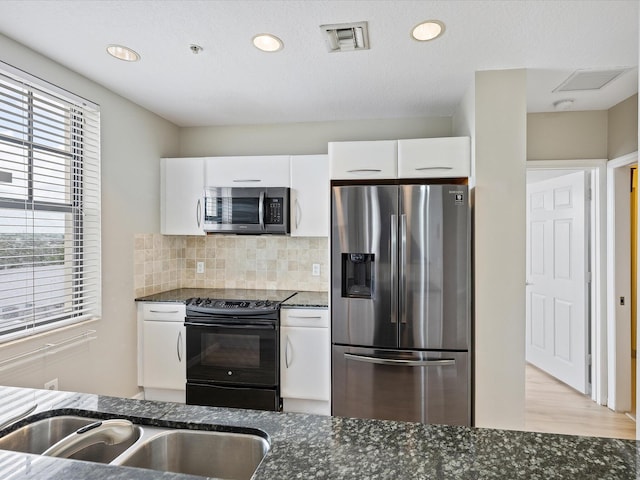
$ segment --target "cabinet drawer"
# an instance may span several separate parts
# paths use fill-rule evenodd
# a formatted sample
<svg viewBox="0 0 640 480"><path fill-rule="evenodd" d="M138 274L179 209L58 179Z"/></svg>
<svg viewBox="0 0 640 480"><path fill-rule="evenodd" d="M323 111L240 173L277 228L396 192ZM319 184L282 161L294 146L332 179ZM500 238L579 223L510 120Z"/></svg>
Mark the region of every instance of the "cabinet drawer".
<svg viewBox="0 0 640 480"><path fill-rule="evenodd" d="M285 309L287 308L281 310L281 326L298 327L304 327L329 328L329 318L328 309L301 309Z"/></svg>
<svg viewBox="0 0 640 480"><path fill-rule="evenodd" d="M398 178L461 177L470 177L470 137L446 137L442 138L410 139L398 141Z"/></svg>
<svg viewBox="0 0 640 480"><path fill-rule="evenodd" d="M174 303L152 302L146 302L142 304L143 320L167 321L176 322L184 322L186 311L184 304Z"/></svg>
<svg viewBox="0 0 640 480"><path fill-rule="evenodd" d="M331 179L392 179L397 177L397 140L388 141L329 142L328 148L330 163L330 173Z"/></svg>

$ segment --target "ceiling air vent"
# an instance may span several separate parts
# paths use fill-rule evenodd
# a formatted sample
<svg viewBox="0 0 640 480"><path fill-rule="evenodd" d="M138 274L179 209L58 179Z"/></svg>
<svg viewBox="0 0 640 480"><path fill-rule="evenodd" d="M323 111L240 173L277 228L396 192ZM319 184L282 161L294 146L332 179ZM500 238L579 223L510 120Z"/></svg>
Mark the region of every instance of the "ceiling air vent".
<svg viewBox="0 0 640 480"><path fill-rule="evenodd" d="M369 42L367 22L350 23L327 25L321 25L320 27L325 37L329 52L338 52L360 50L364 50L369 49Z"/></svg>
<svg viewBox="0 0 640 480"><path fill-rule="evenodd" d="M619 68L610 70L578 70L573 73L561 84L552 91L557 92L584 91L587 90L598 90L614 80L630 69L626 68Z"/></svg>

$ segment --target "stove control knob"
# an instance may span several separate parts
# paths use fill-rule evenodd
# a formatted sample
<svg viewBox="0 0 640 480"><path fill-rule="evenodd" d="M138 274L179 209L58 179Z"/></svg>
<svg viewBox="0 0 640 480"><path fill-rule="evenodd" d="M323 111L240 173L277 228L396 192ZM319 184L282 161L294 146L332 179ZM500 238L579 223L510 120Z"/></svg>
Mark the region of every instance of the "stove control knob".
<svg viewBox="0 0 640 480"><path fill-rule="evenodd" d="M230 377L232 375L232 371L228 371L227 373Z"/></svg>

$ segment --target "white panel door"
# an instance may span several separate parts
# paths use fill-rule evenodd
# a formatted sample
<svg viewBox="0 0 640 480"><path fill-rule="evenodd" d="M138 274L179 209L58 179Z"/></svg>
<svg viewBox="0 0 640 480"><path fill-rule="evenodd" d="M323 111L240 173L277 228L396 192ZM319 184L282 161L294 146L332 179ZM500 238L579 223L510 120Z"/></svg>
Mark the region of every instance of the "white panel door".
<svg viewBox="0 0 640 480"><path fill-rule="evenodd" d="M310 237L327 237L329 233L329 221L330 189L328 155L297 155L290 158L291 186L291 236Z"/></svg>
<svg viewBox="0 0 640 480"><path fill-rule="evenodd" d="M247 156L213 157L206 158L204 163L205 181L207 187L288 187L290 182L290 174L289 155L272 155L270 156Z"/></svg>
<svg viewBox="0 0 640 480"><path fill-rule="evenodd" d="M161 163L161 233L167 235L205 235L202 224L203 216L204 163L202 158L162 158Z"/></svg>
<svg viewBox="0 0 640 480"><path fill-rule="evenodd" d="M186 338L185 328L183 322L163 321L154 321L144 320L143 325L143 336L144 340L143 353L143 376L145 388L166 389L172 389L181 390L185 388L186 380L185 346Z"/></svg>
<svg viewBox="0 0 640 480"><path fill-rule="evenodd" d="M293 398L330 401L330 341L328 328L302 327L292 327L282 326L281 331L281 397L286 398Z"/></svg>
<svg viewBox="0 0 640 480"><path fill-rule="evenodd" d="M586 177L584 171L527 185L527 279L526 360L582 393L588 393L588 332L587 285L588 279L587 240Z"/></svg>

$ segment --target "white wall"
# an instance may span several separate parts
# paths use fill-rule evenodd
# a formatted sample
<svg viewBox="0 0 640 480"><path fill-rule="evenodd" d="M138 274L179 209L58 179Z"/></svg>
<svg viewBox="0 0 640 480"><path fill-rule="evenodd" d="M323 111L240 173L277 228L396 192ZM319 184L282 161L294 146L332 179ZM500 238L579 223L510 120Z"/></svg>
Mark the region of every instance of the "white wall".
<svg viewBox="0 0 640 480"><path fill-rule="evenodd" d="M180 132L180 156L205 156L297 154L327 154L328 141L375 140L398 139L451 136L451 117L439 117L433 118L418 118L365 120L262 125L194 127L182 128Z"/></svg>
<svg viewBox="0 0 640 480"><path fill-rule="evenodd" d="M0 371L0 384L39 387L52 378L58 377L60 389L123 396L137 394L136 377L136 319L134 299L133 246L134 233L159 231L159 157L178 155L179 131L177 127L106 89L5 37L0 35L0 60L48 81L99 104L101 108L102 216L102 319L87 327L97 330L97 340L90 343L24 366L14 371ZM55 342L84 330L76 327L69 330L0 347L0 359L36 348L46 342Z"/></svg>
<svg viewBox="0 0 640 480"><path fill-rule="evenodd" d="M475 79L475 196L474 214L475 336L475 425L481 427L520 429L524 426L525 261L525 222L526 102L526 70L506 70L477 72Z"/></svg>

